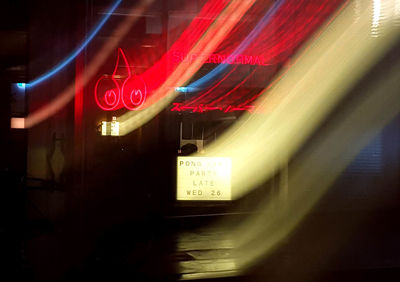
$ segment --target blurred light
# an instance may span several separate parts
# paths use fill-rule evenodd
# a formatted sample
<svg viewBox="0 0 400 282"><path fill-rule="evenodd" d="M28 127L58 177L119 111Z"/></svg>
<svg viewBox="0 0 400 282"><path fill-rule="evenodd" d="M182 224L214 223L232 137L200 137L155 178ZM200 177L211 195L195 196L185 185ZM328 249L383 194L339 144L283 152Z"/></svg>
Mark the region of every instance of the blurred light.
<svg viewBox="0 0 400 282"><path fill-rule="evenodd" d="M223 135L207 148L205 156L217 156L232 158L232 199L236 199L247 194L279 171L289 168L287 185L289 189L286 198L279 195L263 198L255 213L246 220L225 226L234 237L238 259L237 264L240 269L249 269L274 250L294 229L333 183L350 162L344 155L354 158L385 125L399 113L398 92L400 74L398 60L385 68L385 72L375 76L369 86L364 88L361 96L350 96L346 103L335 116L330 115L336 107L351 91L358 82L390 51L394 51L394 43L397 48L400 30L389 22L383 22L380 27L384 33L378 40L370 35L372 3L361 13L359 23L355 24L353 7L347 6L329 26L305 48L301 51L280 81L268 90L268 95L263 95L255 106L268 114L250 115L246 114ZM301 147L329 116L332 117L317 136L296 158L294 162L288 163Z"/></svg>
<svg viewBox="0 0 400 282"><path fill-rule="evenodd" d="M100 67L107 59L110 53L116 49L120 41L130 30L132 26L140 17L126 17L114 30L107 41L103 44L95 54L89 64L86 65L83 72L74 79L80 81L80 87L84 86L97 74ZM53 115L68 104L75 96L76 86L75 88L75 83L72 83L57 95L58 96L37 110L28 115L25 120L25 127L30 128L45 120ZM143 0L138 3L134 3L130 8L130 12L142 13L154 0Z"/></svg>
<svg viewBox="0 0 400 282"><path fill-rule="evenodd" d="M269 23L273 16L275 14L285 1L283 0L279 0L274 2L272 7L268 9L262 18L255 27L240 44L234 51L230 56L236 57L246 49L257 37L266 25ZM230 65L226 63L226 58L224 61L211 71L204 76L188 85L190 87L201 88L203 87L221 73Z"/></svg>
<svg viewBox="0 0 400 282"><path fill-rule="evenodd" d="M119 136L119 123L116 119L116 117L112 117L111 126L111 136Z"/></svg>
<svg viewBox="0 0 400 282"><path fill-rule="evenodd" d="M381 14L381 0L374 0L373 3L373 16L371 29L371 33L372 37L378 37L378 29L380 24Z"/></svg>
<svg viewBox="0 0 400 282"><path fill-rule="evenodd" d="M101 130L101 134L102 136L106 136L107 134L107 123L106 121L102 121Z"/></svg>
<svg viewBox="0 0 400 282"><path fill-rule="evenodd" d="M354 11L354 23L357 23L359 21L361 13L361 0L355 0L353 1Z"/></svg>
<svg viewBox="0 0 400 282"><path fill-rule="evenodd" d="M175 90L177 92L187 93L188 92L193 92L199 90L198 88L192 87L176 87Z"/></svg>
<svg viewBox="0 0 400 282"><path fill-rule="evenodd" d="M188 92L188 88L186 87L177 87L176 86L175 91L180 92Z"/></svg>
<svg viewBox="0 0 400 282"><path fill-rule="evenodd" d="M112 121L111 122L103 121L101 123L101 135L104 136L120 136L120 123L118 122L116 116L112 117Z"/></svg>
<svg viewBox="0 0 400 282"><path fill-rule="evenodd" d="M108 11L104 16L88 35L81 45L77 48L67 57L57 65L50 70L27 84L28 87L33 87L41 83L55 75L75 59L82 51L92 40L101 29L107 21L112 14L115 9L119 6L122 0L116 0L112 6L110 7Z"/></svg>
<svg viewBox="0 0 400 282"><path fill-rule="evenodd" d="M17 118L13 117L12 119L11 117L11 128L16 129L24 129L25 127L25 118Z"/></svg>
<svg viewBox="0 0 400 282"><path fill-rule="evenodd" d="M26 84L24 83L17 83L17 87L20 89L23 89L24 90L26 86Z"/></svg>
<svg viewBox="0 0 400 282"><path fill-rule="evenodd" d="M232 158L232 192L233 198L238 198L246 194L251 190L273 174L275 170L285 163L323 119L340 100L354 81L362 76L385 52L394 38L398 35L399 30L388 22L381 25L382 30L387 33L378 40L370 37L370 13L372 9L371 4L369 9L365 9L361 15L359 23L355 24L353 7L345 8L345 13L339 14L340 19L333 21L322 34L318 37L295 59L296 63L287 67L287 72L277 84L265 91L269 95L264 95L254 110L261 114L255 115L245 114L241 120L233 126L225 138L221 138L212 144L208 149L206 155L213 156L222 156ZM340 64L336 59L341 57Z"/></svg>
<svg viewBox="0 0 400 282"><path fill-rule="evenodd" d="M394 18L395 24L395 25L399 26L400 24L400 0L395 0L394 5L394 12L395 20Z"/></svg>
<svg viewBox="0 0 400 282"><path fill-rule="evenodd" d="M199 89L199 95L185 96L185 100L177 107L173 107L171 111L185 111L199 112L220 110L218 111L229 112L233 109L242 110L251 105L260 96L261 92L254 89L246 90L239 86L249 79L259 81L261 77L265 77L262 86L273 84L272 78L279 79L275 76L277 71L286 64L290 64L290 59L298 48L302 46L315 32L319 26L324 25L331 20L331 15L343 4L343 0L307 1L287 1L274 13L269 22L264 10L270 12L274 7L268 7L271 2L265 2L265 8L258 17L265 17L254 23L257 27L246 25L248 30L243 31L244 27L237 28L233 34L226 39L235 44L248 43L252 39L247 34L254 31L254 39L245 50L236 57L232 53L237 47L231 46L233 50L227 49L211 54L195 54L194 58L188 56L184 57L181 51L174 55L173 60L185 60L191 62L200 56L206 57L205 63L236 63L229 67L229 72L224 70L223 75L217 72L214 79L204 85L205 89ZM258 65L246 74L235 71L237 64L244 64ZM233 88L227 90L221 82L228 77ZM264 76L267 71L274 74L268 78ZM304 12L298 13L293 12L300 9ZM217 70L223 66L219 65L213 71ZM253 54L246 57L242 54ZM254 6L252 12L258 10ZM256 33L262 28L262 32ZM268 68L261 66L273 66ZM228 73L234 73L230 77ZM211 73L199 79L204 78Z"/></svg>
<svg viewBox="0 0 400 282"><path fill-rule="evenodd" d="M204 63L225 64L234 64L255 65L259 65L263 66L270 65L265 63L263 56L254 55L234 54L229 55L216 53L210 54L194 54L184 56L184 52L177 52L179 51L173 53L175 63L176 62L187 62L191 63L195 60L200 57L206 58Z"/></svg>
<svg viewBox="0 0 400 282"><path fill-rule="evenodd" d="M121 135L126 135L150 120L174 100L177 94L171 86L176 85L185 85L188 80L200 69L204 62L204 58L195 61L191 64L181 62L159 87L155 89L151 97L146 101L145 106L142 111L132 111L125 114L120 118L121 122ZM219 15L217 19L209 26L202 36L190 50L188 54L205 53L213 53L222 42L250 8L254 4L255 0L242 1L234 0L229 2Z"/></svg>

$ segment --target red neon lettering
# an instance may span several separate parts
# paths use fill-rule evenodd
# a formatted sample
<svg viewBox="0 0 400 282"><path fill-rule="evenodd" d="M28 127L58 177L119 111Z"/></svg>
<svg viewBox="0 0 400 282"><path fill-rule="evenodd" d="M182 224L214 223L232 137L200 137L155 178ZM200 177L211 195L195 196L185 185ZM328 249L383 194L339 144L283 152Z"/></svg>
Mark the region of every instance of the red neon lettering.
<svg viewBox="0 0 400 282"><path fill-rule="evenodd" d="M173 111L181 111L180 106L182 104L178 103L173 103L174 107L170 110Z"/></svg>
<svg viewBox="0 0 400 282"><path fill-rule="evenodd" d="M256 55L255 60L255 64L260 65L262 64L258 55L257 57Z"/></svg>
<svg viewBox="0 0 400 282"><path fill-rule="evenodd" d="M219 107L205 106L204 109L204 111L209 111L218 110L222 111L222 109L223 108Z"/></svg>
<svg viewBox="0 0 400 282"><path fill-rule="evenodd" d="M216 60L216 56L217 55L213 54L211 55L210 56L209 60L210 62L213 61L211 62L216 63L219 61Z"/></svg>
<svg viewBox="0 0 400 282"><path fill-rule="evenodd" d="M187 61L191 63L197 59L201 59L205 63L212 63L219 64L217 63L232 64L242 64L259 65L266 66L271 64L266 64L263 56L256 56L239 54L237 55L210 54L205 54L201 53L197 54L190 54L184 57L182 52L173 52L173 62L183 62Z"/></svg>
<svg viewBox="0 0 400 282"><path fill-rule="evenodd" d="M170 111L178 111L178 112L191 110L194 113L203 113L209 111L213 111L217 110L225 112L225 113L237 111L247 111L252 113L254 111L255 107L255 106L250 105L242 106L235 107L237 106L228 105L224 110L222 107L217 107L209 106L201 104L197 106L185 106L181 104L183 103L173 103L173 109L172 107Z"/></svg>
<svg viewBox="0 0 400 282"><path fill-rule="evenodd" d="M197 106L193 111L194 112L204 112L203 105L201 104Z"/></svg>
<svg viewBox="0 0 400 282"><path fill-rule="evenodd" d="M244 57L245 61L244 59L245 63L243 64L253 64L253 56L247 56L245 55Z"/></svg>
<svg viewBox="0 0 400 282"><path fill-rule="evenodd" d="M197 59L201 59L205 63L212 63L219 64L217 63L232 64L245 64L256 65L267 66L272 64L267 64L263 55L258 56L238 54L225 55L221 54L215 54L195 53L184 56L182 52L176 51L172 53L172 58L173 62L189 62L191 63Z"/></svg>
<svg viewBox="0 0 400 282"><path fill-rule="evenodd" d="M191 107L193 106L181 106L181 109L182 111L187 110L193 110L197 108L195 106Z"/></svg>
<svg viewBox="0 0 400 282"><path fill-rule="evenodd" d="M232 106L229 105L224 111L225 113L229 112L232 107Z"/></svg>

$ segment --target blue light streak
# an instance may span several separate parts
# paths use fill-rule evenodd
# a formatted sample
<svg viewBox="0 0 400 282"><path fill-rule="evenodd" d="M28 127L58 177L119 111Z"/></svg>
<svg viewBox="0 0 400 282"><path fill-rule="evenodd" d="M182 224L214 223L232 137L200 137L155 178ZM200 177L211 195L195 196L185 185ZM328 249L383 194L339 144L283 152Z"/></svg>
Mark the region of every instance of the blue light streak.
<svg viewBox="0 0 400 282"><path fill-rule="evenodd" d="M243 52L253 40L257 37L267 24L272 18L272 17L282 5L286 0L280 0L275 2L271 8L265 14L255 27L249 34L241 43L235 50L232 54L233 57L237 56ZM223 62L211 71L204 76L197 80L191 83L185 87L178 87L176 89L185 88L186 92L192 92L200 89L204 87L204 85L208 83L225 70L230 65ZM177 90L175 91L182 92Z"/></svg>
<svg viewBox="0 0 400 282"><path fill-rule="evenodd" d="M114 4L113 4L94 28L89 34L81 45L77 48L67 57L64 60L42 75L36 78L27 84L25 85L28 87L33 87L41 83L55 75L75 59L92 40L101 29L115 10L120 4L123 0L116 0Z"/></svg>
<svg viewBox="0 0 400 282"><path fill-rule="evenodd" d="M24 83L16 83L17 87L22 90L24 90L26 86L26 84Z"/></svg>

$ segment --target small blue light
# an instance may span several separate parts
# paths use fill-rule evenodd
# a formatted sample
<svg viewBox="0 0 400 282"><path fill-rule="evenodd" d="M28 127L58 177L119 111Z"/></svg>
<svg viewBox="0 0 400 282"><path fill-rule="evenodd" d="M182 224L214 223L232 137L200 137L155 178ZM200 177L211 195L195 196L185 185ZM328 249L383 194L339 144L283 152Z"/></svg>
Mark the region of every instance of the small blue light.
<svg viewBox="0 0 400 282"><path fill-rule="evenodd" d="M26 85L25 83L18 83L16 84L19 89L25 89Z"/></svg>
<svg viewBox="0 0 400 282"><path fill-rule="evenodd" d="M177 87L176 86L175 91L180 92L187 92L188 88L187 90L187 87Z"/></svg>
<svg viewBox="0 0 400 282"><path fill-rule="evenodd" d="M200 88L190 87L176 87L175 90L177 92L185 93L190 92L195 92L200 90Z"/></svg>

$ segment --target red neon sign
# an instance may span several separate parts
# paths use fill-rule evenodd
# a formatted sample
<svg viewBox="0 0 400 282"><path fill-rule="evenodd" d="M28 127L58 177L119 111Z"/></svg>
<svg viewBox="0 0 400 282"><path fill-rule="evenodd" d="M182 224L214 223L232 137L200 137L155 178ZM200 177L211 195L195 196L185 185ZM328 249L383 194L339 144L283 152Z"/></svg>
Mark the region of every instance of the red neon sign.
<svg viewBox="0 0 400 282"><path fill-rule="evenodd" d="M196 106L186 106L182 103L173 103L173 107L171 111L183 112L184 111L192 111L193 113L197 112L198 113L203 113L205 112L218 110L223 112L225 113L239 111L244 111L253 112L255 107L255 106L251 105L239 106L233 106L229 105L225 107L217 107L205 105L201 104Z"/></svg>
<svg viewBox="0 0 400 282"><path fill-rule="evenodd" d="M191 63L197 59L204 59L204 63L225 64L236 64L257 65L268 66L269 64L265 63L265 60L263 56L244 55L242 54L234 55L216 54L218 53L212 54L194 54L186 55L182 52L173 52L173 62L187 62Z"/></svg>
<svg viewBox="0 0 400 282"><path fill-rule="evenodd" d="M116 110L124 107L130 110L136 110L140 108L145 101L147 93L146 85L144 81L141 77L132 74L128 61L124 53L119 47L117 61L112 75L102 75L96 83L94 91L95 101L100 108L107 111ZM119 67L120 57L124 61L126 73L125 75L118 75L117 72Z"/></svg>

